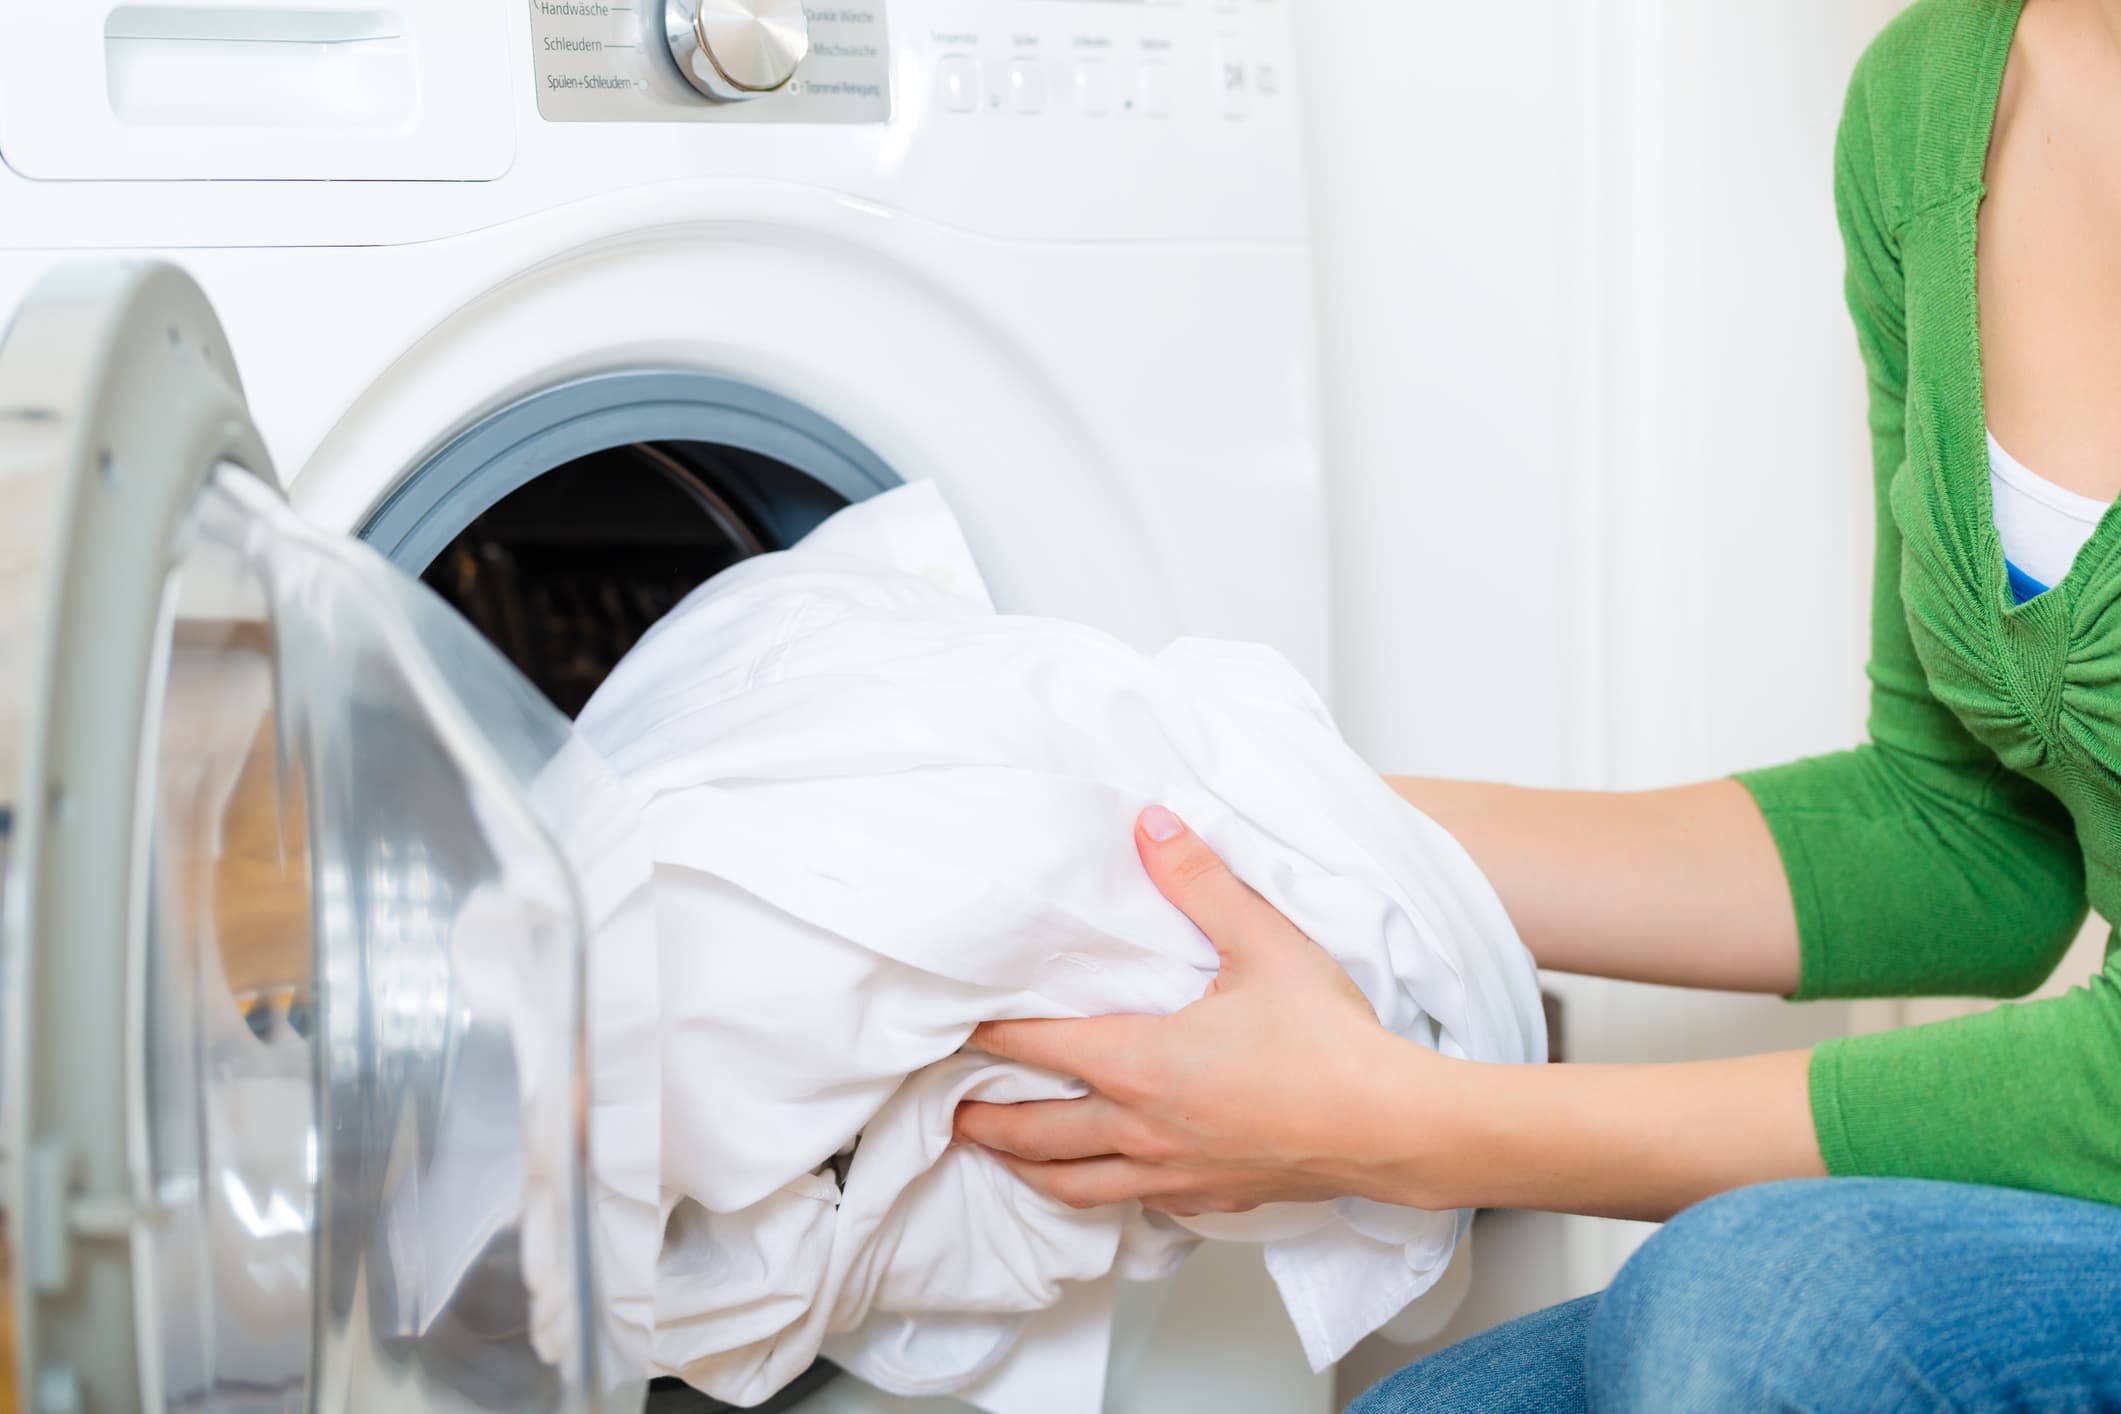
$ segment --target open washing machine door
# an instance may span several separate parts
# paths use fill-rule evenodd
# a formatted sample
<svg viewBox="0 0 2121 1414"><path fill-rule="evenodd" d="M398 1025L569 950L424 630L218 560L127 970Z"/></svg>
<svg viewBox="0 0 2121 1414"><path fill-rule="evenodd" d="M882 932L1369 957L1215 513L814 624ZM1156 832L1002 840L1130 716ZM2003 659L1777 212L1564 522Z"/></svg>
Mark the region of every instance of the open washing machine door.
<svg viewBox="0 0 2121 1414"><path fill-rule="evenodd" d="M24 1411L638 1411L655 1242L654 936L643 898L647 869L621 789L576 742L565 719L443 602L367 548L304 523L283 504L213 311L189 278L166 266L64 269L31 294L0 344L0 1148L8 1300L0 1362Z"/></svg>

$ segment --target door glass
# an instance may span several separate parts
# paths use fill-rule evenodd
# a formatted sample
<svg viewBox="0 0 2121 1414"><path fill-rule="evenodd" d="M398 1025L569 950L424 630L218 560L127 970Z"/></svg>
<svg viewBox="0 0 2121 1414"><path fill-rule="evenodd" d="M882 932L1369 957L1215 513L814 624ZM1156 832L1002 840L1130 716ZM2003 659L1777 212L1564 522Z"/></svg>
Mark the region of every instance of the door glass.
<svg viewBox="0 0 2121 1414"><path fill-rule="evenodd" d="M568 856L529 801L570 751L568 725L442 604L364 549L308 528L256 479L230 468L210 482L192 513L167 593L162 702L150 716L154 760L144 1090L150 1172L165 1217L138 1255L164 1408L219 1411L555 1411L587 1408L599 1383L582 1155L589 1102L581 1075L586 918Z"/></svg>

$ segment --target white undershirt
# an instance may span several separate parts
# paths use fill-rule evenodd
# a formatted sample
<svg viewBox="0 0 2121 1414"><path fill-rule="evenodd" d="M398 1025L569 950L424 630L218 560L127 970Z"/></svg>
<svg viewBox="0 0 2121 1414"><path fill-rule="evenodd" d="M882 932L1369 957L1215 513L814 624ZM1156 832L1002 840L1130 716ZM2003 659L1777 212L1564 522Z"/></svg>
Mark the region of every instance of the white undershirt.
<svg viewBox="0 0 2121 1414"><path fill-rule="evenodd" d="M2012 457L1990 432L1988 439L1994 520L2006 560L2013 569L2043 590L2060 582L2106 512L2108 504L2055 485Z"/></svg>

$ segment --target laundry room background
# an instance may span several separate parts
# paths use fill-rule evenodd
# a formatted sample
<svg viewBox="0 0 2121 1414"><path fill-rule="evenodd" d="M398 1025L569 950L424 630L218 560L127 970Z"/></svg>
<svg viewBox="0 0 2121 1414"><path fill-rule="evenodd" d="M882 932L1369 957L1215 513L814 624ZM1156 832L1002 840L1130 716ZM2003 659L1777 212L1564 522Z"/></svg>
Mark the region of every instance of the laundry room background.
<svg viewBox="0 0 2121 1414"><path fill-rule="evenodd" d="M1374 3L1304 5L1297 16L1317 282L1325 462L1332 492L1337 708L1347 732L1381 769L1556 786L1631 788L1678 783L1854 744L1863 732L1872 516L1862 374L1841 298L1842 260L1831 195L1832 147L1848 73L1898 0L1536 0L1508 7ZM1776 1049L1965 1008L1950 1002L1809 1005L1561 978L1571 1060L1665 1060ZM1510 1216L1476 1244L1474 1288L1450 1335L1603 1285L1648 1230L1644 1225ZM1371 1348L1343 1369L1344 1397L1408 1353ZM2098 927L2057 975L2059 985L2096 967Z"/></svg>
<svg viewBox="0 0 2121 1414"><path fill-rule="evenodd" d="M340 1299L350 1288L453 1291L470 1270L381 1226L472 1169L395 1122L448 1087L452 1115L487 1117L483 1071L458 1064L457 925L504 862L463 820L516 820L541 868L508 870L583 937L590 882L630 876L538 842L580 831L626 854L631 824L598 817L584 783L534 803L509 723L563 725L669 607L735 560L794 544L828 514L922 480L944 493L998 609L1081 621L1153 652L1180 634L1267 642L1330 694L1351 740L1381 770L1590 788L1653 787L1846 746L1863 734L1872 517L1861 373L1843 304L1830 155L1848 72L1902 0L1159 0L773 1L779 28L739 83L691 0L666 6L510 0L372 6L331 0L14 4L0 62L0 736L0 964L14 1000L0 1022L0 1229L43 1239L0 1299L0 1355L83 1408L301 1401L314 1378L547 1378L515 1325L428 1319L413 1339ZM1108 1414L1330 1410L1336 1372L1313 1370L1256 1250L1214 1243L1167 1283L1129 1284L1088 1332ZM1966 1009L1950 1000L1816 1006L1552 977L1569 1060L1670 1060L1779 1048ZM1606 1283L1648 1226L1489 1211L1448 1285L1337 1371L1342 1396L1445 1340ZM660 1050L593 1042L585 1084L572 1127L540 1121L496 1154L648 1203L661 1181ZM642 1225L547 1287L555 1310L627 1312L641 1333L663 1227ZM486 1054L568 1074L573 965L527 968L547 1026ZM812 1414L905 1414L905 1401L811 1364L782 1391ZM296 566L363 566L333 595L264 595ZM442 646L399 652L408 601ZM591 1205L568 1203L568 1254L589 1250ZM585 982L592 1021L641 1023L663 1012L606 1008ZM2101 942L2096 924L2057 978L2083 978ZM464 1186L512 1223L513 1188ZM640 956L598 947L648 997ZM133 1222L143 1175L156 1186L156 1223ZM504 1262L494 1290L532 1309ZM647 1359L605 1362L631 1389Z"/></svg>

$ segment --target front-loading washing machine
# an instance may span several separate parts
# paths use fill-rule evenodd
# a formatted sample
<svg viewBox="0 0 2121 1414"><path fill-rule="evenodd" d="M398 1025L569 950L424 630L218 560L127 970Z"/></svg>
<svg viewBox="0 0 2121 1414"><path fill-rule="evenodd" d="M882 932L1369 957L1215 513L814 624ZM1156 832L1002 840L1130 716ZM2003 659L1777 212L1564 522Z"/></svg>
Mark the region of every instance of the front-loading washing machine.
<svg viewBox="0 0 2121 1414"><path fill-rule="evenodd" d="M562 723L651 621L723 565L791 542L837 507L912 478L942 486L1003 608L1077 618L1152 648L1181 631L1267 640L1326 685L1329 630L1304 216L1285 0L868 0L85 3L0 2L0 306L12 322L0 395L0 670L5 1176L12 1380L25 1409L560 1408L628 1401L597 1291L594 1013L581 988L582 942L622 906L621 829L553 797ZM1111 1361L1108 1409L1326 1409L1253 1251L1207 1250L1167 1289L1133 1296ZM497 968L477 939L532 917L550 955L529 980ZM818 1412L916 1407L820 1372L790 1396ZM395 568L337 548L358 538Z"/></svg>

